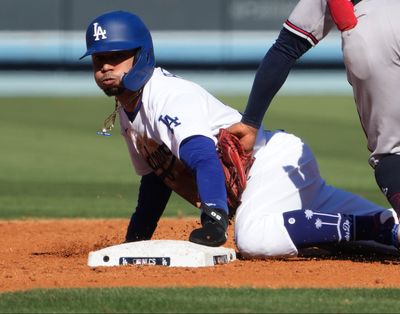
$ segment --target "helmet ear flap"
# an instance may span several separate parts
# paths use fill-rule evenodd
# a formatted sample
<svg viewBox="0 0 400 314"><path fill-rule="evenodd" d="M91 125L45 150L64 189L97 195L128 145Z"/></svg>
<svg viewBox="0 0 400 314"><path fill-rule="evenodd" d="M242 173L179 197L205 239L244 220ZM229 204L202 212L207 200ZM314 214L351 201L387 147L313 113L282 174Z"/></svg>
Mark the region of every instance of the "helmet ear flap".
<svg viewBox="0 0 400 314"><path fill-rule="evenodd" d="M137 91L145 85L152 75L154 71L155 64L155 60L154 56L153 51L147 52L142 51L143 48L135 54L134 64L132 68L124 76L122 82L125 88L133 91Z"/></svg>
<svg viewBox="0 0 400 314"><path fill-rule="evenodd" d="M155 63L155 59L153 49L153 44L151 35L147 27L139 17L131 13L123 11L112 11L99 16L90 23L87 29L86 36L86 41L87 51L81 58L98 53L118 51L137 50L133 67L123 78L123 83L125 87L133 91L136 91L143 87L153 74Z"/></svg>

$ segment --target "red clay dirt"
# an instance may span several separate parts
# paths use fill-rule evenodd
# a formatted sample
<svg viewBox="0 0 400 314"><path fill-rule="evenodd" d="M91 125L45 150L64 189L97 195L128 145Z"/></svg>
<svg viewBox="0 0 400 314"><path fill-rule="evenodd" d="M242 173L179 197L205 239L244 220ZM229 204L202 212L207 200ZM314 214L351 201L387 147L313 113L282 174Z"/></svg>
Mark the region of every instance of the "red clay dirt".
<svg viewBox="0 0 400 314"><path fill-rule="evenodd" d="M247 260L239 259L229 264L198 268L174 268L158 266L130 266L89 268L87 264L88 252L122 242L128 221L120 219L98 220L69 220L22 220L0 221L0 292L23 290L38 288L103 287L131 286L136 287L191 287L196 286L225 287L292 288L315 287L335 288L340 287L365 287L372 288L395 287L400 288L400 258L386 255L357 255L345 253L344 255L313 253L318 257L311 257L309 253L295 258L267 260ZM177 219L161 219L153 239L166 239L187 240L190 232L199 226L198 220L191 218L179 218ZM233 237L233 226L230 226L229 233L230 238L225 247L235 248Z"/></svg>

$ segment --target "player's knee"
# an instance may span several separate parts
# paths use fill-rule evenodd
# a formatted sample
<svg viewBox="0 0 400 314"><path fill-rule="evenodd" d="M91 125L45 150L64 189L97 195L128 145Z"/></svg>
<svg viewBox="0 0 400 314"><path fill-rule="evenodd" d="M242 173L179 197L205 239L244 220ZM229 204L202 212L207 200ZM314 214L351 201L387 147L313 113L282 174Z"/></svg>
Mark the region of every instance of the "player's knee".
<svg viewBox="0 0 400 314"><path fill-rule="evenodd" d="M258 234L254 234L248 230L239 230L236 234L235 239L238 250L242 256L247 258L260 256L261 255L268 255L267 251L263 244L264 244L263 238L262 240L263 235Z"/></svg>
<svg viewBox="0 0 400 314"><path fill-rule="evenodd" d="M295 256L298 252L290 238L283 224L283 220L282 215L278 214L259 217L248 218L246 223L237 223L235 227L235 237L236 245L242 257L247 258L266 258L288 256Z"/></svg>

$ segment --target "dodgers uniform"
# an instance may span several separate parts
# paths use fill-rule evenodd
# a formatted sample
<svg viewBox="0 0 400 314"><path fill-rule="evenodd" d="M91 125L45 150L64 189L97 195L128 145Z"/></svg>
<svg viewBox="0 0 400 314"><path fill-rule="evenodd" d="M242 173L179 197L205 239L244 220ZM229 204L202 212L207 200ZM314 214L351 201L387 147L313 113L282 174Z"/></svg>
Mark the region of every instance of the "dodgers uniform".
<svg viewBox="0 0 400 314"><path fill-rule="evenodd" d="M312 227L318 229L331 228L335 230L344 229L343 233L339 232L338 242L347 238L346 229L341 226L344 222L338 213L361 215L374 215L384 209L358 196L327 185L320 176L316 160L307 145L300 139L293 135L281 131L273 132L260 129L254 151L255 161L249 173L248 184L242 196L242 203L237 211L235 221L235 238L238 249L245 256L269 257L274 256L289 256L298 254L298 249L288 231L297 221L289 215L293 211L302 210L309 220ZM216 136L220 128L225 128L241 120L241 115L237 110L225 105L196 84L175 76L161 68L156 68L153 74L144 87L141 101L134 119L130 119L122 107L118 109L120 119L121 133L127 144L133 165L138 175L143 176L153 172L163 179L164 183L195 206L199 206L195 189L196 185L184 165L179 159L179 147L184 140L192 136L200 135L210 138L216 143Z"/></svg>

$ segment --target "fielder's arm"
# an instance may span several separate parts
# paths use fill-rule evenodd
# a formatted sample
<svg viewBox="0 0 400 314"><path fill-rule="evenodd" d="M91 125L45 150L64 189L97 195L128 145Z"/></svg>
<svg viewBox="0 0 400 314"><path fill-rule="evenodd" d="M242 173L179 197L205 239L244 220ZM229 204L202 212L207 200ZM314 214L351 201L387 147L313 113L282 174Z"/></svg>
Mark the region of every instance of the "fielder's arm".
<svg viewBox="0 0 400 314"><path fill-rule="evenodd" d="M275 43L269 50L260 64L256 73L249 99L241 121L226 129L230 132L238 137L245 151L251 151L255 143L257 132L262 123L265 114L273 98L280 89L286 80L290 71L300 57L313 46L305 39L283 28L280 33Z"/></svg>
<svg viewBox="0 0 400 314"><path fill-rule="evenodd" d="M273 46L269 50L262 61L256 73L252 88L246 108L242 118L242 122L257 129L260 127L265 114L273 98L280 89L286 80L290 71L300 57L313 46L305 39L283 28L280 33L278 38Z"/></svg>

